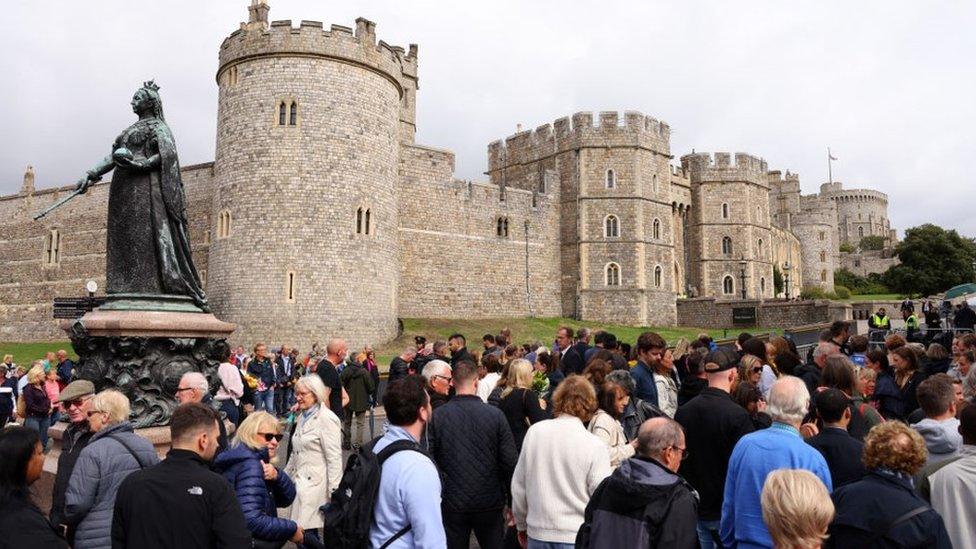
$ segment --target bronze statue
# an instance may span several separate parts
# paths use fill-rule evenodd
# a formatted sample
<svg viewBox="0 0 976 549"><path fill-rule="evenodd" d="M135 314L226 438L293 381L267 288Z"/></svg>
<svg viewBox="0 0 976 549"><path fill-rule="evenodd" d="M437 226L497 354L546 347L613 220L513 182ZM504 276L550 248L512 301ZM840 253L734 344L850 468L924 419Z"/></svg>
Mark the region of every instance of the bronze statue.
<svg viewBox="0 0 976 549"><path fill-rule="evenodd" d="M131 105L139 120L122 132L115 140L111 153L79 180L75 191L80 194L107 173L114 170L109 193L106 253L106 294L148 298L165 295L189 297L203 312L209 309L199 276L193 264L188 234L185 197L174 139L164 117L157 85L150 80L134 94Z"/></svg>

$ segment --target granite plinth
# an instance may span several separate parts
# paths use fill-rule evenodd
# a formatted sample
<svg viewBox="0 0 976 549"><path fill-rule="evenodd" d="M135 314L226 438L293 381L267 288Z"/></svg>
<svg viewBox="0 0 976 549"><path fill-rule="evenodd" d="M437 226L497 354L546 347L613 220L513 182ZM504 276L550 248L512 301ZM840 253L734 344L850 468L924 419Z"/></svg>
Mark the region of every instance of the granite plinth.
<svg viewBox="0 0 976 549"><path fill-rule="evenodd" d="M76 331L82 330L92 337L122 336L155 337L175 337L180 338L197 337L225 338L236 329L236 325L219 320L212 313L135 310L105 310L100 308L85 314L81 319L61 320L61 327L70 334Z"/></svg>

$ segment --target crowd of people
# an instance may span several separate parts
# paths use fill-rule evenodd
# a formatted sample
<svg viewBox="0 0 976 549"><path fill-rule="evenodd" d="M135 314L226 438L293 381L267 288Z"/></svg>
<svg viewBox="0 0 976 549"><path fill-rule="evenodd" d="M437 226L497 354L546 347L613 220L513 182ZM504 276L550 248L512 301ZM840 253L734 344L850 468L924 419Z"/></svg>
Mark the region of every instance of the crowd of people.
<svg viewBox="0 0 976 549"><path fill-rule="evenodd" d="M429 343L422 336L393 360L384 391L372 348L352 356L342 339L304 357L285 345L272 354L264 344L232 351L218 369L216 389L201 372L185 373L172 397L180 403L171 420L172 449L161 462L150 444L132 431L127 398L115 390L96 391L91 381L73 380L47 399L44 418L33 402L47 382L43 363L28 370L26 387L36 394L21 426L8 426L0 436L0 531L0 547L281 547L289 541L300 547L468 547L473 537L481 548L756 547L976 547L976 405L976 334L960 334L947 348L891 335L876 349L845 322L834 322L804 358L789 338L740 335L733 345L720 347L707 336L670 343L648 331L629 346L610 332L559 327L551 344L514 344L511 331L484 335L473 352L462 334ZM39 478L46 426L56 408L67 422L48 516L31 504L27 487ZM366 438L363 415L381 402L385 413L381 436Z"/></svg>

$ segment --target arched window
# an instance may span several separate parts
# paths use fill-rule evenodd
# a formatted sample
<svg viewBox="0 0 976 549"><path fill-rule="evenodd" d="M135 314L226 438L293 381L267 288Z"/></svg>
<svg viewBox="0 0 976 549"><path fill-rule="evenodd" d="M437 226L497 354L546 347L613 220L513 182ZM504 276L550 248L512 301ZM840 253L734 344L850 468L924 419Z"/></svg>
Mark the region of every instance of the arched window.
<svg viewBox="0 0 976 549"><path fill-rule="evenodd" d="M728 219L729 217L729 207L728 203L723 203L721 206L722 214L722 218L724 219Z"/></svg>
<svg viewBox="0 0 976 549"><path fill-rule="evenodd" d="M826 253L825 251L821 251L819 255L821 263L822 262L826 262Z"/></svg>
<svg viewBox="0 0 976 549"><path fill-rule="evenodd" d="M732 242L731 238L727 236L722 238L722 253L725 255L730 255L733 253Z"/></svg>
<svg viewBox="0 0 976 549"><path fill-rule="evenodd" d="M496 223L496 236L501 237L507 238L509 236L508 223L508 217L498 217Z"/></svg>
<svg viewBox="0 0 976 549"><path fill-rule="evenodd" d="M367 208L365 212L364 223L364 233L368 235L372 234L371 225L371 210Z"/></svg>
<svg viewBox="0 0 976 549"><path fill-rule="evenodd" d="M217 239L227 238L229 236L231 229L231 211L225 209L218 214Z"/></svg>
<svg viewBox="0 0 976 549"><path fill-rule="evenodd" d="M607 189L611 189L615 188L616 181L615 178L615 173L613 169L608 169L606 172L605 181Z"/></svg>
<svg viewBox="0 0 976 549"><path fill-rule="evenodd" d="M859 226L858 229L858 234L859 238L863 238L864 234L864 230L863 226Z"/></svg>
<svg viewBox="0 0 976 549"><path fill-rule="evenodd" d="M765 295L765 278L761 276L760 281L760 291L761 295Z"/></svg>
<svg viewBox="0 0 976 549"><path fill-rule="evenodd" d="M297 125L298 109L297 102L292 102L290 106L290 110L289 125L293 126Z"/></svg>
<svg viewBox="0 0 976 549"><path fill-rule="evenodd" d="M660 239L660 232L661 224L659 219L654 219L652 226L652 237L655 239Z"/></svg>
<svg viewBox="0 0 976 549"><path fill-rule="evenodd" d="M655 287L660 288L662 284L662 267L658 265L655 267L654 274L654 283Z"/></svg>
<svg viewBox="0 0 976 549"><path fill-rule="evenodd" d="M356 216L356 234L363 234L364 209L360 207L357 209Z"/></svg>
<svg viewBox="0 0 976 549"><path fill-rule="evenodd" d="M826 282L827 280L827 272L826 270L822 270L821 273L821 280L822 282Z"/></svg>
<svg viewBox="0 0 976 549"><path fill-rule="evenodd" d="M286 125L287 115L287 104L283 101L279 103L278 124L282 126Z"/></svg>
<svg viewBox="0 0 976 549"><path fill-rule="evenodd" d="M605 270L606 286L620 286L620 267L615 263L610 263L606 266Z"/></svg>
<svg viewBox="0 0 976 549"><path fill-rule="evenodd" d="M723 295L734 295L734 280L732 276L726 275L723 279Z"/></svg>
<svg viewBox="0 0 976 549"><path fill-rule="evenodd" d="M45 261L47 265L57 265L60 263L61 243L61 237L58 229L50 229L46 239Z"/></svg>
<svg viewBox="0 0 976 549"><path fill-rule="evenodd" d="M758 250L758 255L760 259L763 257L763 244L764 244L762 239L759 239L757 244Z"/></svg>
<svg viewBox="0 0 976 549"><path fill-rule="evenodd" d="M608 215L605 219L605 237L610 238L615 238L620 236L619 227L619 222L617 217L613 215Z"/></svg>

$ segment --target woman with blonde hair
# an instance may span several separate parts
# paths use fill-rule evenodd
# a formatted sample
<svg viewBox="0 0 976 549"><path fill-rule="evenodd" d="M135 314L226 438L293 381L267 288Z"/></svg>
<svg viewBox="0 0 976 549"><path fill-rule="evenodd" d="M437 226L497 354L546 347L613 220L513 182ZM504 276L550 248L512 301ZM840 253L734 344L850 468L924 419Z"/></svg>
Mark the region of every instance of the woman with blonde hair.
<svg viewBox="0 0 976 549"><path fill-rule="evenodd" d="M524 359L513 359L508 366L508 375L501 393L498 407L505 415L513 434L517 449L521 449L522 442L530 426L549 417L544 407L545 403L532 389L534 368L531 363Z"/></svg>
<svg viewBox="0 0 976 549"><path fill-rule="evenodd" d="M22 394L24 405L24 426L32 429L38 432L45 454L49 449L48 430L50 426L51 414L54 408L52 403L45 389L45 374L43 361L35 360L31 368L26 374L27 384L24 388Z"/></svg>
<svg viewBox="0 0 976 549"><path fill-rule="evenodd" d="M133 472L156 464L160 461L152 444L135 433L132 425L129 421L130 405L128 398L119 391L109 389L96 394L91 401L88 416L89 429L93 434L87 445L80 453L71 474L65 496L65 522L75 528L74 549L107 548L112 547L111 530L116 495L121 482Z"/></svg>
<svg viewBox="0 0 976 549"><path fill-rule="evenodd" d="M291 438L291 456L284 471L295 481L296 497L286 516L297 523L305 532L306 538L319 539L318 529L323 526L323 517L318 508L323 504L329 502L331 494L338 488L342 473L342 435L340 419L328 408L330 391L317 374L300 377L294 386L298 410L297 424Z"/></svg>
<svg viewBox="0 0 976 549"><path fill-rule="evenodd" d="M300 545L304 539L303 528L293 520L277 517L277 509L291 506L296 497L296 488L289 475L274 465L278 447L283 437L278 419L266 411L258 411L251 414L240 424L229 448L218 455L214 462L214 469L225 477L235 491L256 548L281 548L287 540Z"/></svg>
<svg viewBox="0 0 976 549"><path fill-rule="evenodd" d="M826 533L834 514L834 506L826 487L820 479L807 470L781 469L772 472L767 476L761 494L761 502L763 519L769 531L775 549L819 549L826 538Z"/></svg>

